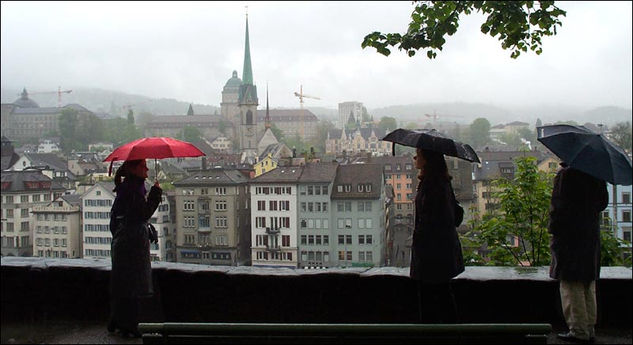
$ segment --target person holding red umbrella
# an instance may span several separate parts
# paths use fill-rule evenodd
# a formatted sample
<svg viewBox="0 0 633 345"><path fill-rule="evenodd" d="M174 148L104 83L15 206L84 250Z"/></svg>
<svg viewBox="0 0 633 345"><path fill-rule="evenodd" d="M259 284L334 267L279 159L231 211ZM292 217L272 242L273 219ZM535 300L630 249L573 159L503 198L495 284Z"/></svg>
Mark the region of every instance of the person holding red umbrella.
<svg viewBox="0 0 633 345"><path fill-rule="evenodd" d="M114 180L116 197L111 210L110 229L113 237L111 245L111 253L112 263L110 287L111 307L110 319L107 328L109 332L114 332L118 329L124 337L141 337L138 328L138 310L139 298L153 294L151 273L150 252L150 239L157 242L157 238L151 238L150 225L148 221L161 202L162 190L157 180L147 195L145 185L145 179L149 176L145 158L137 160L126 160L116 172Z"/></svg>

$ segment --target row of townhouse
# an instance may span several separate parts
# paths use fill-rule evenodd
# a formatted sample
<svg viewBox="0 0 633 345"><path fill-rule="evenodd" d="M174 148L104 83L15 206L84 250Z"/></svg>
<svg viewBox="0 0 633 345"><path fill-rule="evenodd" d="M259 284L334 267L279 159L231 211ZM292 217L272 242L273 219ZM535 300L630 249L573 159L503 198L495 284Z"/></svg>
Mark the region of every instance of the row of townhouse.
<svg viewBox="0 0 633 345"><path fill-rule="evenodd" d="M113 191L114 185L110 182L99 182L78 193L66 195L64 188L38 170L27 170L23 171L2 171L1 248L1 256L32 256L62 258L99 258L110 257L110 246L112 238L109 228L110 210L115 197ZM173 250L175 227L171 221L170 208L165 196L150 221L159 232L159 244L151 244L150 253L153 260L174 261Z"/></svg>
<svg viewBox="0 0 633 345"><path fill-rule="evenodd" d="M252 259L252 266L317 268L339 266L383 266L385 262L384 252L385 242L385 193L384 178L380 164L356 164L340 165L336 163L309 163L298 167L281 167L251 180Z"/></svg>
<svg viewBox="0 0 633 345"><path fill-rule="evenodd" d="M280 267L379 266L384 264L384 240L385 236L384 205L384 180L382 170L378 164L362 164L340 165L336 163L309 163L305 165L279 167L250 180L237 170L215 168L193 172L191 176L174 183L177 236L177 261L191 263Z"/></svg>

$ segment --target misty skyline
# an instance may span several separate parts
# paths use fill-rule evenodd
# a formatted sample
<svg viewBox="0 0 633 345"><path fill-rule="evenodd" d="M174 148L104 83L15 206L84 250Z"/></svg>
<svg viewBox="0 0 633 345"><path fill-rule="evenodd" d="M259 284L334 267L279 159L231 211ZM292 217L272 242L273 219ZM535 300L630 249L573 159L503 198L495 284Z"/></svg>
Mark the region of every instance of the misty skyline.
<svg viewBox="0 0 633 345"><path fill-rule="evenodd" d="M471 102L503 106L564 105L583 107L615 106L631 108L632 79L631 2L557 2L557 6L567 11L557 35L543 38L543 54L524 53L516 60L509 57L511 51L502 49L498 40L480 32L483 15L461 16L457 34L448 37L443 51L433 61L420 53L411 59L396 48L388 58L377 53L374 48L360 48L363 37L373 31L405 32L414 5L407 2L375 2L271 2L162 2L104 3L68 2L46 3L1 2L1 85L3 89L26 89L32 92L79 88L109 89L155 98L171 98L200 104L219 105L223 86L235 69L241 79L244 54L245 8L247 4L254 83L259 89L260 104L265 104L266 86L268 82L271 107L299 107L298 98L292 94L302 85L305 94L316 96L322 100L306 100L306 106L336 108L338 103L351 100L363 102L369 109L392 105L441 102Z"/></svg>

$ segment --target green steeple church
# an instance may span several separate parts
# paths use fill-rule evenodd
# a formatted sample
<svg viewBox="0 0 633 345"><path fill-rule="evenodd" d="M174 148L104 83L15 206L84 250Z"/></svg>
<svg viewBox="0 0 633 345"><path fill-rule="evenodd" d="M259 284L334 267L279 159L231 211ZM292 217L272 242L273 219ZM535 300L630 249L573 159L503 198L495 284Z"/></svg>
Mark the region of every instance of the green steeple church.
<svg viewBox="0 0 633 345"><path fill-rule="evenodd" d="M240 87L239 100L239 104L253 104L258 105L257 91L256 87L253 83L253 76L251 63L250 48L249 37L248 18L247 14L246 19L245 49L242 79L242 84Z"/></svg>
<svg viewBox="0 0 633 345"><path fill-rule="evenodd" d="M257 108L258 104L257 91L256 87L253 83L253 78L251 62L248 21L248 13L246 15L245 49L242 82L239 88L238 104L240 117L239 135L240 141L240 148L242 151L242 162L254 162L257 155L257 145L259 141L259 136L257 130Z"/></svg>

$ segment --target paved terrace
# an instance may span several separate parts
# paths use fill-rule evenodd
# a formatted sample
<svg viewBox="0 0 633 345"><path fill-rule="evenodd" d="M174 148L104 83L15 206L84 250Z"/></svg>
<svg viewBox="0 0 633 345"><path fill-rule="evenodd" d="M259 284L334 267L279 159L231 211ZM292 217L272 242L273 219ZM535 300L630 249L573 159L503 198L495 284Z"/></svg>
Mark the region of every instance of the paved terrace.
<svg viewBox="0 0 633 345"><path fill-rule="evenodd" d="M332 323L416 323L417 311L415 284L408 278L408 268L355 268L315 270L215 266L154 262L152 266L156 295L141 303L142 322L211 322ZM125 339L107 333L105 327L109 311L108 296L110 260L25 258L3 257L1 263L2 343L141 343L141 339ZM453 286L462 323L551 323L554 331L548 338L548 343L560 343L554 333L566 330L562 316L557 282L548 277L548 268L480 267L467 267L465 272L455 278ZM624 267L603 267L601 277L597 284L598 310L597 343L631 343L632 299L632 270Z"/></svg>

